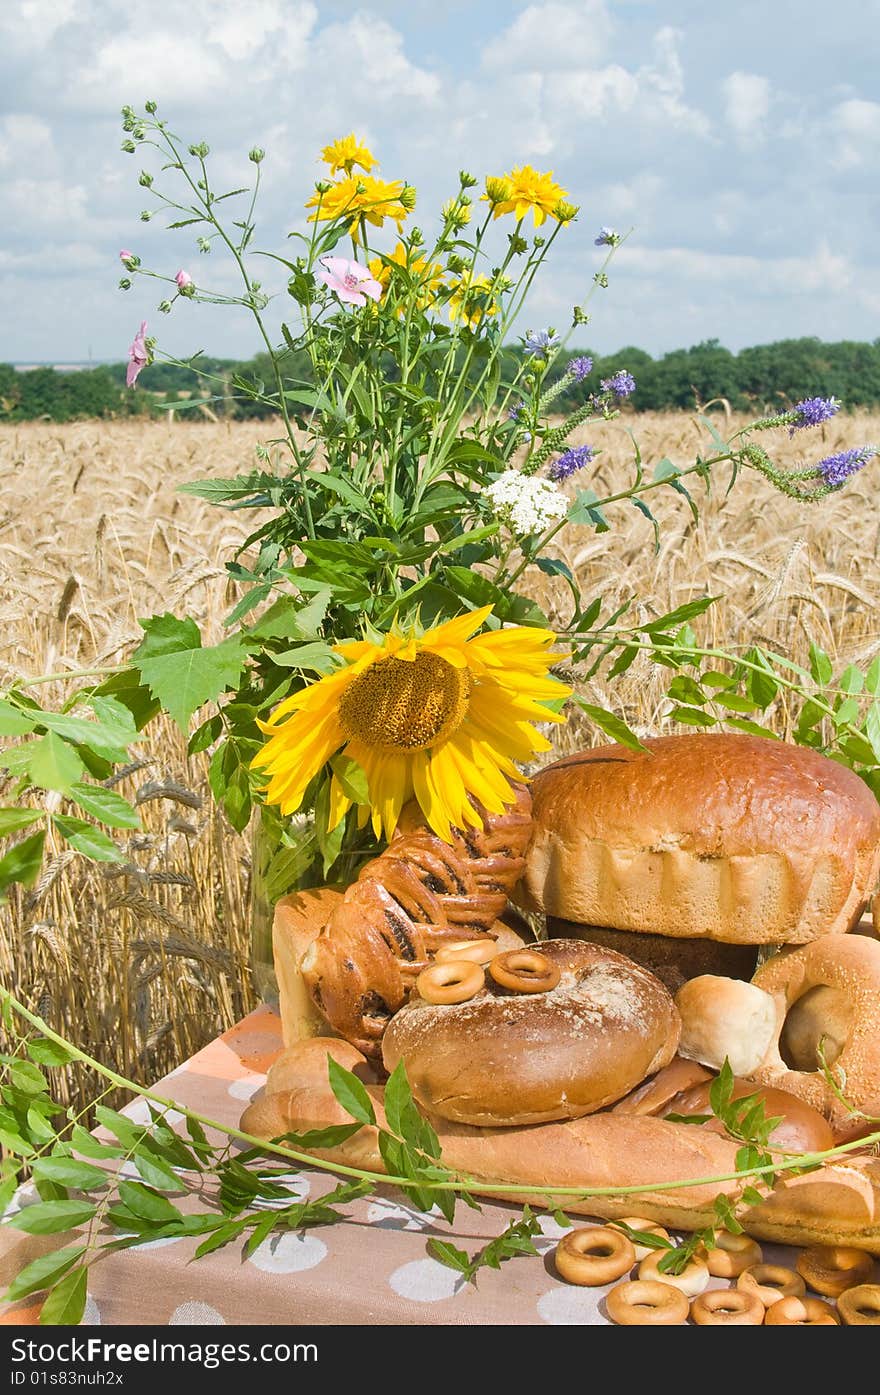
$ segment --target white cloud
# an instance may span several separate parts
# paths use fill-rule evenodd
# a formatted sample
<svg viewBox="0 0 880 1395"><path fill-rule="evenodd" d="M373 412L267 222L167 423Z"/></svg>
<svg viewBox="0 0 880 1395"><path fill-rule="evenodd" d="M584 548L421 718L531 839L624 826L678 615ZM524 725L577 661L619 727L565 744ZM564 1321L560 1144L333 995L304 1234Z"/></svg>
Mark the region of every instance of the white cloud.
<svg viewBox="0 0 880 1395"><path fill-rule="evenodd" d="M738 138L746 143L763 138L763 130L770 108L770 82L764 77L756 74L736 71L725 79L721 86L725 101L725 116Z"/></svg>
<svg viewBox="0 0 880 1395"><path fill-rule="evenodd" d="M582 0L576 4L552 3L529 5L497 39L493 39L484 49L482 60L485 67L510 73L524 71L558 72L567 69L592 67L605 51L611 28L611 22L603 0Z"/></svg>
<svg viewBox="0 0 880 1395"><path fill-rule="evenodd" d="M862 99L853 98L838 104L831 113L832 125L839 137L837 161L844 166L851 166L873 161L880 163L880 103Z"/></svg>
<svg viewBox="0 0 880 1395"><path fill-rule="evenodd" d="M20 166L32 173L37 169L45 169L56 165L57 158L50 126L41 118L25 113L11 113L0 119L0 167Z"/></svg>
<svg viewBox="0 0 880 1395"><path fill-rule="evenodd" d="M217 98L223 90L226 67L220 58L202 48L195 64L189 43L174 34L158 31L115 35L99 48L93 66L72 74L70 96L73 103L107 110L111 104L139 102L141 93L160 103L191 106L212 96Z"/></svg>
<svg viewBox="0 0 880 1395"><path fill-rule="evenodd" d="M385 21L365 12L359 12L345 23L328 25L317 37L314 56L317 71L337 74L345 86L345 95L340 88L337 96L350 95L352 89L369 92L373 103L381 104L408 98L429 104L438 101L442 85L436 74L412 64L405 54L402 35Z"/></svg>
<svg viewBox="0 0 880 1395"><path fill-rule="evenodd" d="M91 6L87 0L6 0L0 9L0 33L16 48L22 50L39 49L51 42L57 32L72 23L91 17Z"/></svg>
<svg viewBox="0 0 880 1395"><path fill-rule="evenodd" d="M844 291L854 283L855 271L847 258L836 252L824 240L819 242L814 252L808 256L762 257L750 254L718 253L683 247L649 248L626 244L625 266L645 275L673 275L688 283L697 281L707 284L745 285L753 290L758 286L762 294L775 293L800 294L822 290L834 292Z"/></svg>
<svg viewBox="0 0 880 1395"><path fill-rule="evenodd" d="M88 192L83 185L69 185L58 179L39 180L23 177L6 182L2 187L4 208L10 223L39 232L54 228L63 229L84 219L88 204Z"/></svg>
<svg viewBox="0 0 880 1395"><path fill-rule="evenodd" d="M671 26L663 26L654 37L655 58L653 62L640 68L637 75L641 87L652 93L657 107L671 125L688 129L696 135L705 136L710 133L710 123L705 114L684 102L685 82L684 69L678 49L679 42L683 36L681 31Z"/></svg>

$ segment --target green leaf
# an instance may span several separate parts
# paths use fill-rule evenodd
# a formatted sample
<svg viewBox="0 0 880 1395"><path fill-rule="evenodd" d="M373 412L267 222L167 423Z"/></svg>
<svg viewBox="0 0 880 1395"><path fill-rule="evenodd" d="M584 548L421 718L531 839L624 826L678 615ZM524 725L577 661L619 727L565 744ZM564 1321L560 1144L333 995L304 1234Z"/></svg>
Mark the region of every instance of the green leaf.
<svg viewBox="0 0 880 1395"><path fill-rule="evenodd" d="M365 805L369 803L369 791L366 774L361 766L349 756L342 754L338 754L330 758L330 765L346 796L354 802L360 804Z"/></svg>
<svg viewBox="0 0 880 1395"><path fill-rule="evenodd" d="M126 1149L133 1148L139 1145L145 1134L145 1129L126 1116L103 1105L97 1105L95 1109L95 1116L98 1123L112 1134Z"/></svg>
<svg viewBox="0 0 880 1395"><path fill-rule="evenodd" d="M816 683L825 686L830 682L833 675L833 664L827 653L814 643L810 643L809 652L809 662L811 675Z"/></svg>
<svg viewBox="0 0 880 1395"><path fill-rule="evenodd" d="M427 1243L426 1248L429 1255L448 1267L453 1268L465 1276L469 1275L471 1262L468 1254L455 1246L450 1242L431 1237Z"/></svg>
<svg viewBox="0 0 880 1395"><path fill-rule="evenodd" d="M65 1045L46 1038L35 1038L27 1042L27 1052L31 1059L40 1065L59 1066L65 1065L76 1058L74 1052Z"/></svg>
<svg viewBox="0 0 880 1395"><path fill-rule="evenodd" d="M169 1165L160 1158L149 1153L142 1149L138 1149L133 1155L132 1160L144 1182L155 1189L177 1191L183 1190L182 1182Z"/></svg>
<svg viewBox="0 0 880 1395"><path fill-rule="evenodd" d="M25 1266L11 1283L3 1296L4 1301L11 1302L49 1287L66 1273L86 1251L86 1246L71 1246L39 1256Z"/></svg>
<svg viewBox="0 0 880 1395"><path fill-rule="evenodd" d="M614 741L632 750L648 750L623 719L601 707L587 702L575 693L572 699L599 728Z"/></svg>
<svg viewBox="0 0 880 1395"><path fill-rule="evenodd" d="M277 1138L272 1142L287 1144L294 1148L306 1151L322 1148L331 1148L337 1146L358 1132L364 1126L359 1121L349 1125L341 1125L329 1126L323 1129L310 1130L303 1133L288 1133Z"/></svg>
<svg viewBox="0 0 880 1395"><path fill-rule="evenodd" d="M41 788L66 794L84 772L83 762L75 750L54 731L48 733L29 744L29 774L31 782Z"/></svg>
<svg viewBox="0 0 880 1395"><path fill-rule="evenodd" d="M198 1259L220 1248L237 1237L245 1227L247 1221L227 1221L217 1227L211 1235L197 1247L194 1253L194 1258ZM269 1218L274 1226L276 1218L274 1216Z"/></svg>
<svg viewBox="0 0 880 1395"><path fill-rule="evenodd" d="M0 811L0 837L6 837L31 825L44 816L41 811L27 808L2 807Z"/></svg>
<svg viewBox="0 0 880 1395"><path fill-rule="evenodd" d="M52 815L52 823L74 849L93 860L108 862L120 862L125 860L124 855L109 836L87 821L64 815Z"/></svg>
<svg viewBox="0 0 880 1395"><path fill-rule="evenodd" d="M216 713L205 721L194 731L189 740L186 754L191 755L199 753L205 750L219 738L223 730L223 720L220 714Z"/></svg>
<svg viewBox="0 0 880 1395"><path fill-rule="evenodd" d="M39 1319L40 1325L67 1326L79 1325L84 1313L87 1295L87 1269L83 1266L68 1273L53 1287L42 1306Z"/></svg>
<svg viewBox="0 0 880 1395"><path fill-rule="evenodd" d="M718 1075L711 1085L709 1093L709 1103L714 1114L723 1121L732 1099L735 1081L733 1072L728 1059L726 1057Z"/></svg>
<svg viewBox="0 0 880 1395"><path fill-rule="evenodd" d="M604 533L609 531L609 525L601 509L597 506L599 497L592 489L586 489L579 492L568 513L568 522L574 524L589 524L595 527L597 533Z"/></svg>
<svg viewBox="0 0 880 1395"><path fill-rule="evenodd" d="M340 656L335 653L330 646L322 642L311 642L295 646L283 652L273 655L273 661L281 667L312 671L324 674L334 672L342 663Z"/></svg>
<svg viewBox="0 0 880 1395"><path fill-rule="evenodd" d="M70 788L70 797L83 809L104 824L111 827L139 829L141 825L140 816L129 802L113 790L89 783L75 782Z"/></svg>
<svg viewBox="0 0 880 1395"><path fill-rule="evenodd" d="M719 598L712 596L708 596L687 603L662 616L644 625L637 627L639 632L643 632L650 635L659 630L670 630L704 613Z"/></svg>
<svg viewBox="0 0 880 1395"><path fill-rule="evenodd" d="M363 1083L355 1075L338 1064L332 1057L328 1057L329 1082L336 1099L347 1113L362 1124L375 1124L376 1118L372 1102Z"/></svg>
<svg viewBox="0 0 880 1395"><path fill-rule="evenodd" d="M97 1208L93 1203L74 1200L54 1200L27 1206L6 1221L6 1224L30 1234L42 1235L58 1233L84 1224L95 1215Z"/></svg>
<svg viewBox="0 0 880 1395"><path fill-rule="evenodd" d="M10 884L16 882L29 885L35 881L42 864L43 851L46 833L44 829L15 845L0 859L0 893Z"/></svg>
<svg viewBox="0 0 880 1395"><path fill-rule="evenodd" d="M91 1164L68 1157L42 1157L33 1163L33 1176L37 1179L46 1179L64 1186L86 1191L106 1186L111 1179L106 1171Z"/></svg>
<svg viewBox="0 0 880 1395"><path fill-rule="evenodd" d="M880 654L872 662L867 671L865 679L865 687L867 692L874 696L880 694Z"/></svg>
<svg viewBox="0 0 880 1395"><path fill-rule="evenodd" d="M179 1210L163 1196L147 1186L135 1181L124 1180L119 1182L118 1189L120 1201L132 1214L145 1220L165 1224L178 1221L181 1217Z"/></svg>
<svg viewBox="0 0 880 1395"><path fill-rule="evenodd" d="M76 746L84 746L110 762L124 762L128 757L128 746L138 737L130 712L110 698L92 698L90 706L100 709L101 702L107 704L106 715L99 715L99 720L94 721L64 713L43 713L39 721L48 728L49 732ZM123 714L125 720L120 722L119 713Z"/></svg>
<svg viewBox="0 0 880 1395"><path fill-rule="evenodd" d="M874 702L869 709L865 721L865 734L870 744L876 761L880 764L880 703Z"/></svg>
<svg viewBox="0 0 880 1395"><path fill-rule="evenodd" d="M17 706L5 700L0 700L0 736L16 736L31 732L40 719L41 714L38 709L32 717L24 712Z"/></svg>
<svg viewBox="0 0 880 1395"><path fill-rule="evenodd" d="M677 706L669 714L670 720L684 724L699 727L709 727L717 725L717 719L707 712L688 706Z"/></svg>
<svg viewBox="0 0 880 1395"><path fill-rule="evenodd" d="M47 1084L46 1078L39 1066L28 1061L13 1059L9 1066L9 1074L14 1086L24 1094L29 1095L40 1095L46 1090Z"/></svg>
<svg viewBox="0 0 880 1395"><path fill-rule="evenodd" d="M101 1159L118 1159L122 1157L124 1150L120 1147L101 1142L79 1124L74 1124L70 1138L71 1144L75 1151L89 1157Z"/></svg>
<svg viewBox="0 0 880 1395"><path fill-rule="evenodd" d="M167 614L140 622L147 634L132 659L149 689L184 732L193 713L206 702L214 699L227 688L234 688L239 682L247 655L240 638L233 636L214 646L203 648L198 628L192 620L181 620Z"/></svg>

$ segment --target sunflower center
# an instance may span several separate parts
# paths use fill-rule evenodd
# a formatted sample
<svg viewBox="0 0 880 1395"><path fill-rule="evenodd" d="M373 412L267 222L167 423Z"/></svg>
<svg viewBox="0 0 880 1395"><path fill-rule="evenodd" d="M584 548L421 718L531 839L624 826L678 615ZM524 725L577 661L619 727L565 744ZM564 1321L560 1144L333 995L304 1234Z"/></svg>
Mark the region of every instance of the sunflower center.
<svg viewBox="0 0 880 1395"><path fill-rule="evenodd" d="M466 714L470 690L470 678L466 669L459 670L442 658L430 652L421 652L412 662L389 657L373 664L357 677L340 699L338 714L341 725L349 736L369 745L408 749L424 749L444 739L458 727Z"/></svg>

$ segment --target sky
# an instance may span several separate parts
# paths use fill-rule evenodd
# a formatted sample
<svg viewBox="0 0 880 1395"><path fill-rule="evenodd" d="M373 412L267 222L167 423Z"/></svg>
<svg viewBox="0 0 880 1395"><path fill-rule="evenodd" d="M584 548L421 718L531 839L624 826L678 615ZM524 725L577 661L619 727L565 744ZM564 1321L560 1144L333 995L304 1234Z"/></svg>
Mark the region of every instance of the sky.
<svg viewBox="0 0 880 1395"><path fill-rule="evenodd" d="M880 0L549 0L377 0L365 5L330 0L37 0L0 2L0 362L122 359L142 318L168 353L247 357L260 346L246 311L181 301L168 317L156 313L161 283L138 278L130 292L118 290L120 247L135 250L149 268L170 276L183 266L200 285L233 291L232 267L197 251L192 227L173 232L139 214L155 204L137 176L155 163L121 152L120 105L151 99L184 142L208 141L215 183L233 189L253 176L246 154L256 143L267 150L255 247L289 256L288 232L304 227L303 205L322 173L318 151L351 130L369 142L385 179L404 178L418 188L417 221L430 230L463 165L481 179L525 163L553 173L582 211L559 237L519 327L567 327L600 262L593 240L602 224L631 233L590 307L593 318L576 342L605 353L633 344L657 354L715 337L730 348L801 335L872 340L880 336ZM261 260L263 287L276 295L266 313L273 333L288 312L283 267Z"/></svg>

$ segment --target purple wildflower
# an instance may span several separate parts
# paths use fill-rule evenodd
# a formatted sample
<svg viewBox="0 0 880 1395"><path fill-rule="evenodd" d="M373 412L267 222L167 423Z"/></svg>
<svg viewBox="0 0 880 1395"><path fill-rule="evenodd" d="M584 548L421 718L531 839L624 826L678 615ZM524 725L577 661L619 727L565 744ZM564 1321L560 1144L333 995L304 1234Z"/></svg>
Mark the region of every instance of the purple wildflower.
<svg viewBox="0 0 880 1395"><path fill-rule="evenodd" d="M846 479L864 467L872 457L878 454L878 448L870 445L850 448L838 454L827 457L820 461L817 467L817 472L828 486L835 488L842 486Z"/></svg>
<svg viewBox="0 0 880 1395"><path fill-rule="evenodd" d="M604 391L612 393L619 399L627 397L635 391L637 385L634 378L627 370L620 370L611 377L601 380L601 386Z"/></svg>
<svg viewBox="0 0 880 1395"><path fill-rule="evenodd" d="M570 360L565 371L573 377L574 381L579 382L583 380L591 371L593 366L593 359L589 356L580 356Z"/></svg>
<svg viewBox="0 0 880 1395"><path fill-rule="evenodd" d="M827 399L819 397L805 398L794 405L793 411L798 414L798 419L791 427L789 434L793 436L796 430L819 425L834 416L839 410L841 404L833 397Z"/></svg>
<svg viewBox="0 0 880 1395"><path fill-rule="evenodd" d="M593 446L583 445L570 448L550 465L548 472L549 478L555 481L566 479L588 464L594 457L597 451Z"/></svg>
<svg viewBox="0 0 880 1395"><path fill-rule="evenodd" d="M519 420L520 415L525 408L526 403L522 400L508 408L508 419L514 421L514 422Z"/></svg>
<svg viewBox="0 0 880 1395"><path fill-rule="evenodd" d="M553 330L542 330L537 332L529 330L524 341L524 352L530 356L543 358L547 356L550 351L558 347L560 343L558 335Z"/></svg>
<svg viewBox="0 0 880 1395"><path fill-rule="evenodd" d="M603 226L600 230L599 234L594 240L594 245L599 246L614 246L619 240L619 236L613 229Z"/></svg>

